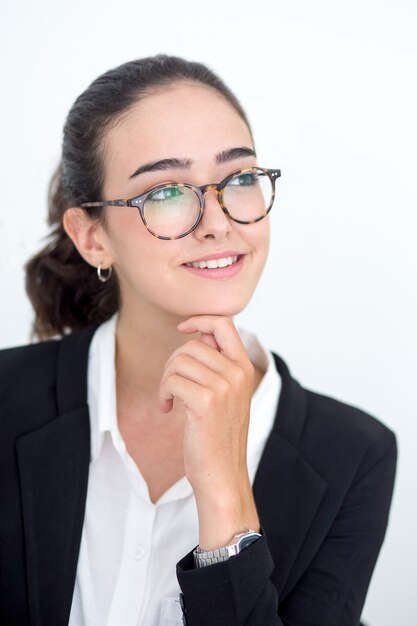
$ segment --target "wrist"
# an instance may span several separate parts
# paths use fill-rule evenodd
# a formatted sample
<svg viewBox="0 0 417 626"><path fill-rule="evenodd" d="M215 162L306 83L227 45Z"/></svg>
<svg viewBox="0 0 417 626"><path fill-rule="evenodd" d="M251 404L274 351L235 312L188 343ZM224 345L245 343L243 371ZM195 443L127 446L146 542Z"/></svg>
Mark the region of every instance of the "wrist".
<svg viewBox="0 0 417 626"><path fill-rule="evenodd" d="M196 568L200 568L225 561L232 557L237 555L254 542L258 540L262 536L262 532L258 532L253 529L249 529L241 533L236 534L226 546L221 547L211 550L203 550L199 545L194 551L194 562Z"/></svg>
<svg viewBox="0 0 417 626"><path fill-rule="evenodd" d="M204 498L196 499L199 524L199 544L202 549L207 550L211 550L228 545L234 536L240 533L245 532L251 529L256 532L260 532L260 522L252 492L242 497L236 497L236 493L226 498L224 494L219 495L215 499L209 498Z"/></svg>

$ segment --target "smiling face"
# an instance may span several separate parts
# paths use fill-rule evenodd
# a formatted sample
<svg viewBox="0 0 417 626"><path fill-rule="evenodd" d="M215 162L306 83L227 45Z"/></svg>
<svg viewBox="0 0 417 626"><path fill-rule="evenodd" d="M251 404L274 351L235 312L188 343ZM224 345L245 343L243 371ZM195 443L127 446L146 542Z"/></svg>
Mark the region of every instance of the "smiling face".
<svg viewBox="0 0 417 626"><path fill-rule="evenodd" d="M222 210L215 191L209 190L205 195L205 207L202 219L194 231L180 239L169 241L156 238L145 227L136 208L105 207L106 226L99 236L118 275L122 298L122 312L132 307L135 312L166 313L182 319L192 315L207 314L233 316L245 308L255 289L267 259L269 244L269 215L257 223L244 225L232 221ZM257 165L250 133L245 123L229 102L214 90L200 84L181 82L149 95L134 106L106 133L104 144L105 157L103 199L131 198L162 182L184 182L199 185L219 182L236 169ZM207 270L203 271L186 269L185 264L207 257L229 256L228 252L244 255L238 271ZM144 172L131 177L142 165L173 158L187 161L187 167L173 167ZM230 150L227 161L223 155ZM231 150L245 147L246 151Z"/></svg>

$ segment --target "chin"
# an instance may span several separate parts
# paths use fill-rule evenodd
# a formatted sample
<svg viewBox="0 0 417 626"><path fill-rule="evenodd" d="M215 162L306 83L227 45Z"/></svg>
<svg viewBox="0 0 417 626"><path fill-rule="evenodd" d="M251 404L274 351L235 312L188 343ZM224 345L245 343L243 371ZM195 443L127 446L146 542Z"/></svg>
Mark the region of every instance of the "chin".
<svg viewBox="0 0 417 626"><path fill-rule="evenodd" d="M216 306L212 301L205 306L200 304L189 316L200 315L213 315L231 318L238 314L246 308L248 301L242 301L238 302L234 302L229 304L222 303L222 306Z"/></svg>

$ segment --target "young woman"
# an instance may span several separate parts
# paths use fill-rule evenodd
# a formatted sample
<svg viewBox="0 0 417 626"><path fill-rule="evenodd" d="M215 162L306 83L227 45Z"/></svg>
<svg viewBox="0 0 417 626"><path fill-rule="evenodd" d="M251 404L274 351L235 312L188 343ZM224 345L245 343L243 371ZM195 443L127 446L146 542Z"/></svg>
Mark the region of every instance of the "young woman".
<svg viewBox="0 0 417 626"><path fill-rule="evenodd" d="M34 332L41 342L0 352L1 441L1 520L0 623L10 625L160 626L183 623L192 626L231 625L351 626L358 624L369 582L386 530L395 472L396 444L393 432L365 412L301 387L280 357L260 344L254 333L236 328L232 318L250 302L268 257L269 221L280 171L258 163L250 125L237 98L206 66L176 57L159 55L123 64L96 79L75 102L65 123L61 163L51 183L49 223L53 228L49 244L27 264L27 289L36 313Z"/></svg>

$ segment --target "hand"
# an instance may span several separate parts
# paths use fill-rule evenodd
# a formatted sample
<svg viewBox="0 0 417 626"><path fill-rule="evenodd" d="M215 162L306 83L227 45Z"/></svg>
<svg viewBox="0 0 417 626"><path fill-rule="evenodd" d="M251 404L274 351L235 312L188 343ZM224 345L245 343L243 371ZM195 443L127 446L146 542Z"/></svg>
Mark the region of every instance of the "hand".
<svg viewBox="0 0 417 626"><path fill-rule="evenodd" d="M187 419L184 434L184 463L185 473L194 491L199 515L200 531L200 545L205 549L211 549L227 543L235 533L252 528L258 530L259 524L247 470L246 452L251 400L253 391L254 369L232 320L226 317L206 315L191 317L177 327L180 332L189 333L202 332L201 337L187 342L175 351L166 362L160 385L159 398L161 412L170 413L174 397L183 401Z"/></svg>

